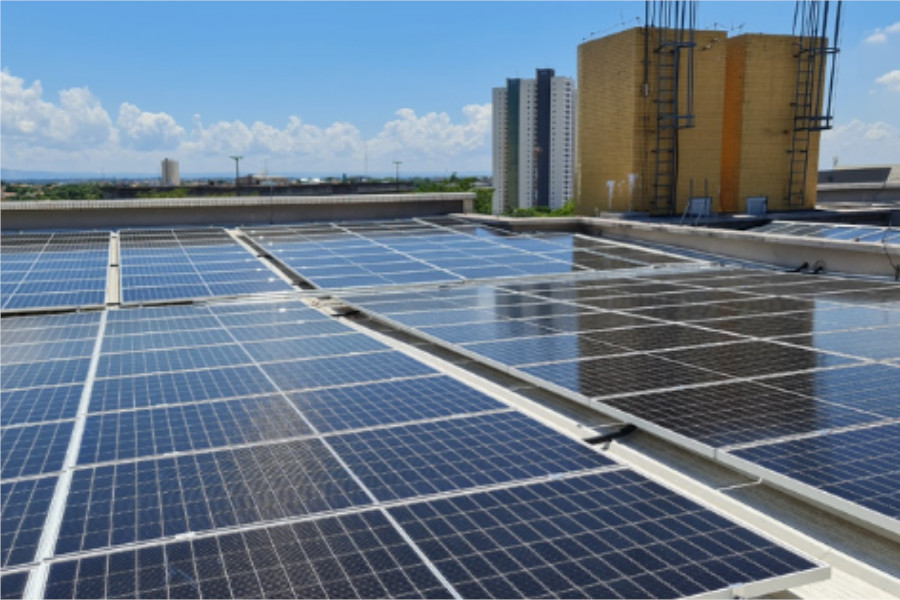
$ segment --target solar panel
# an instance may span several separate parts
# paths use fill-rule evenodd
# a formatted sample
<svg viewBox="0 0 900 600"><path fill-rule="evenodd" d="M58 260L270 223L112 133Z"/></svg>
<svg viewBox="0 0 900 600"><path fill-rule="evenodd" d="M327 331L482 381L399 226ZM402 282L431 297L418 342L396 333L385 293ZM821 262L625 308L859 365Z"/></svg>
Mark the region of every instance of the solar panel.
<svg viewBox="0 0 900 600"><path fill-rule="evenodd" d="M726 376L707 370L643 354L631 354L576 361L562 362L522 367L521 371L586 397L600 397L725 380Z"/></svg>
<svg viewBox="0 0 900 600"><path fill-rule="evenodd" d="M0 241L0 251L4 265L0 298L3 310L43 310L57 308L104 306L106 298L109 234L93 232L45 233L16 234L4 232Z"/></svg>
<svg viewBox="0 0 900 600"><path fill-rule="evenodd" d="M19 572L0 575L0 598L13 600L23 598L30 571Z"/></svg>
<svg viewBox="0 0 900 600"><path fill-rule="evenodd" d="M240 445L262 441L296 437L308 434L312 431L280 396L261 396L250 398L94 415L88 416L78 460L79 464L86 464L128 459L151 455L161 455L173 452L197 451L217 447Z"/></svg>
<svg viewBox="0 0 900 600"><path fill-rule="evenodd" d="M315 513L368 504L370 500L321 442L315 439L245 447L78 469L74 473L55 553L61 554L218 528Z"/></svg>
<svg viewBox="0 0 900 600"><path fill-rule="evenodd" d="M791 375L769 378L762 380L766 385L786 390L822 401L832 405L840 405L888 418L900 418L900 405L896 401L896 392L900 387L900 368L881 364L864 364L837 369L817 370Z"/></svg>
<svg viewBox="0 0 900 600"><path fill-rule="evenodd" d="M1 478L5 479L51 473L62 468L73 426L73 421L60 421L49 423L16 427L2 427L3 446Z"/></svg>
<svg viewBox="0 0 900 600"><path fill-rule="evenodd" d="M331 357L315 359L261 364L263 370L282 391L287 391L389 380L398 378L419 376L434 373L433 369L396 351L382 351L344 357Z"/></svg>
<svg viewBox="0 0 900 600"><path fill-rule="evenodd" d="M162 230L151 232L135 230L126 230L119 233L119 244L122 300L124 304L261 293L290 291L292 286L280 278L243 247L223 229L210 228L206 229Z"/></svg>
<svg viewBox="0 0 900 600"><path fill-rule="evenodd" d="M348 466L377 498L382 501L424 495L612 465L612 461L519 413L503 412L491 414L343 434L328 440Z"/></svg>
<svg viewBox="0 0 900 600"><path fill-rule="evenodd" d="M364 428L464 414L503 409L505 405L447 376L432 376L401 380L289 393L289 398L319 432L325 432Z"/></svg>
<svg viewBox="0 0 900 600"><path fill-rule="evenodd" d="M900 423L892 423L865 428L861 428L748 447L730 451L737 457L751 461L769 470L790 477L815 488L866 507L895 519L900 518L900 471L896 459L900 451Z"/></svg>
<svg viewBox="0 0 900 600"><path fill-rule="evenodd" d="M900 358L900 346L897 342L897 337L900 333L900 326L891 326L875 329L864 329L836 332L818 332L813 336L808 335L784 338L780 341L809 347L823 351L838 352L864 358L876 360L886 360Z"/></svg>
<svg viewBox="0 0 900 600"><path fill-rule="evenodd" d="M188 403L272 393L276 390L269 380L257 367L248 365L240 367L209 369L186 372L162 373L119 378L98 379L93 386L89 410L95 412L140 408L173 404Z"/></svg>
<svg viewBox="0 0 900 600"><path fill-rule="evenodd" d="M834 366L856 362L852 358L828 353L763 341L747 341L723 344L715 346L657 352L655 356L673 361L739 377L756 376Z"/></svg>
<svg viewBox="0 0 900 600"><path fill-rule="evenodd" d="M110 554L55 563L51 568L46 591L46 598L113 597L172 597L250 598L258 597L322 598L453 597L380 511L367 511L355 514L223 534Z"/></svg>
<svg viewBox="0 0 900 600"><path fill-rule="evenodd" d="M34 562L36 550L42 533L45 518L50 505L57 482L56 476L14 481L5 481L0 484L0 497L2 497L2 510L0 514L0 567L5 568Z"/></svg>
<svg viewBox="0 0 900 600"><path fill-rule="evenodd" d="M650 393L607 399L605 403L711 447L719 447L814 431L871 423L883 420L882 416L769 387L773 380L760 380L760 383L740 381L664 392Z"/></svg>
<svg viewBox="0 0 900 600"><path fill-rule="evenodd" d="M58 420L74 419L83 389L83 384L67 385L43 387L0 392L0 419L5 427L24 424Z"/></svg>
<svg viewBox="0 0 900 600"><path fill-rule="evenodd" d="M362 227L354 223L334 223L326 236L310 235L302 229L273 228L270 235L265 227L248 230L248 234L301 276L317 286L327 289L425 283L455 282L462 279L505 278L541 275L562 275L575 271L631 268L669 262L682 262L682 258L613 243L598 245L577 241L570 234L513 234L482 226L438 226L423 222L419 227L398 229L391 223L375 223ZM590 250L571 251L573 247L590 247Z"/></svg>
<svg viewBox="0 0 900 600"><path fill-rule="evenodd" d="M568 478L391 508L390 512L463 598L572 597L682 597L729 589L734 582L770 579L799 571L816 570L816 563L790 553L771 542L630 471L624 470Z"/></svg>

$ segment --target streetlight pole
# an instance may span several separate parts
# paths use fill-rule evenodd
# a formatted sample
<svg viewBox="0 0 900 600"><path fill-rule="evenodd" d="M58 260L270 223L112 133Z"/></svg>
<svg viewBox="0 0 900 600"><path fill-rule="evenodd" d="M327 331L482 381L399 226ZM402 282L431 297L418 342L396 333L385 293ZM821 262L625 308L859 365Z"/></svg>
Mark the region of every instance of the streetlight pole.
<svg viewBox="0 0 900 600"><path fill-rule="evenodd" d="M239 162L244 156L233 155L229 157L235 161L235 183L236 195L239 195Z"/></svg>
<svg viewBox="0 0 900 600"><path fill-rule="evenodd" d="M395 191L399 192L399 167L401 163L402 165L402 161L395 161L397 160L393 161L395 166Z"/></svg>

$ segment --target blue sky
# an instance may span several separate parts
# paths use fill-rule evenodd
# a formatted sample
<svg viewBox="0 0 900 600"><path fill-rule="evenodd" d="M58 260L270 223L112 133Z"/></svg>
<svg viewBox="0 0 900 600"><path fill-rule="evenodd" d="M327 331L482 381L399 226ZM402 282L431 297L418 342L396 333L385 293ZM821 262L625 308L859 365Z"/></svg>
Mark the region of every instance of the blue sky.
<svg viewBox="0 0 900 600"><path fill-rule="evenodd" d="M0 68L2 72L2 164L3 168L76 172L158 172L160 160L167 156L180 160L182 174L232 171L231 154L243 154L242 171L295 174L392 173L394 160L401 160L407 173L489 173L491 166L491 88L503 85L507 77L532 77L535 68L554 67L558 75L576 77L576 46L586 39L638 25L645 11L641 2L21 2L5 0L0 5ZM900 2L845 2L834 131L824 134L821 165L830 165L836 155L842 165L900 162ZM699 2L698 26L746 32L791 33L794 2Z"/></svg>

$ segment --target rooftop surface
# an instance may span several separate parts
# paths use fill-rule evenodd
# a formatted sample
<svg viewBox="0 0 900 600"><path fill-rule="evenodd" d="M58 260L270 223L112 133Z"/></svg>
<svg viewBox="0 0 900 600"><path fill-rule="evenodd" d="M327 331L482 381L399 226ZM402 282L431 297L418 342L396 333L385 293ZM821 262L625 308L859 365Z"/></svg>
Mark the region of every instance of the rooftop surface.
<svg viewBox="0 0 900 600"><path fill-rule="evenodd" d="M672 249L568 233L517 234L451 217L385 221L327 222L270 226L4 232L2 240L2 597L646 597L791 595L866 597L900 595L900 477L898 473L900 287L890 278L794 273Z"/></svg>

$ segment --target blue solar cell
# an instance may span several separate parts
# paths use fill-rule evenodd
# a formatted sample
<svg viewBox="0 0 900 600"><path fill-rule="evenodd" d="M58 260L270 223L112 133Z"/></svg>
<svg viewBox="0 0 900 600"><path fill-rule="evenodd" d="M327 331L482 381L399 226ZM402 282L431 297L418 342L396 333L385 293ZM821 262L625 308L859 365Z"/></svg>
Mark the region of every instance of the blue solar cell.
<svg viewBox="0 0 900 600"><path fill-rule="evenodd" d="M0 514L0 567L4 568L32 562L42 533L46 515L52 500L58 477L44 477L44 478L5 482L0 485L0 498L2 498L2 510Z"/></svg>
<svg viewBox="0 0 900 600"><path fill-rule="evenodd" d="M900 418L900 404L896 400L896 391L900 389L900 368L881 364L867 364L839 369L819 370L785 376L766 379L764 384L786 390L832 404L836 404L889 418Z"/></svg>
<svg viewBox="0 0 900 600"><path fill-rule="evenodd" d="M262 368L281 390L285 391L380 381L404 377L412 377L435 373L433 369L396 351L385 351L342 357L335 357L262 364Z"/></svg>
<svg viewBox="0 0 900 600"><path fill-rule="evenodd" d="M222 344L214 346L205 346L136 352L105 354L101 356L97 369L96 377L124 377L152 373L182 371L244 365L252 362L241 346L236 344Z"/></svg>
<svg viewBox="0 0 900 600"><path fill-rule="evenodd" d="M71 419L75 417L84 387L82 383L73 385L53 386L2 392L0 404L0 419L4 427L28 423L36 423L46 421Z"/></svg>
<svg viewBox="0 0 900 600"><path fill-rule="evenodd" d="M205 401L273 393L275 389L267 377L255 366L240 367L166 373L96 380L93 386L89 411L95 412Z"/></svg>
<svg viewBox="0 0 900 600"><path fill-rule="evenodd" d="M370 500L319 440L300 440L286 443L221 450L213 452L79 469L74 473L55 553L61 554L171 536L190 531L199 532L268 520L299 516L369 504Z"/></svg>
<svg viewBox="0 0 900 600"><path fill-rule="evenodd" d="M586 446L578 443L520 413L504 412L484 415L351 433L329 438L329 442L348 466L379 500L389 500L444 492L466 488L613 465L612 461Z"/></svg>
<svg viewBox="0 0 900 600"><path fill-rule="evenodd" d="M450 594L381 512L367 511L358 514L324 518L291 525L281 525L166 544L138 550L126 550L99 557L82 558L54 563L50 569L45 598L74 598L105 589L107 597L166 597L243 598L266 597L299 598L450 598Z"/></svg>
<svg viewBox="0 0 900 600"><path fill-rule="evenodd" d="M818 569L818 565L632 472L620 470L396 507L388 510L463 598L579 597L684 597L729 590L735 583L765 580Z"/></svg>
<svg viewBox="0 0 900 600"><path fill-rule="evenodd" d="M505 405L445 375L379 383L290 393L289 397L318 431L325 432L361 428L443 417L467 413L503 409Z"/></svg>
<svg viewBox="0 0 900 600"><path fill-rule="evenodd" d="M4 600L15 600L23 598L30 573L29 571L18 572L0 575L0 597Z"/></svg>
<svg viewBox="0 0 900 600"><path fill-rule="evenodd" d="M293 408L280 396L263 396L236 400L183 405L172 407L93 415L87 419L78 460L79 464L86 464L164 454L171 452L197 451L212 448L296 437L308 434L311 430Z"/></svg>
<svg viewBox="0 0 900 600"><path fill-rule="evenodd" d="M900 466L895 458L900 455L900 424L892 423L873 427L832 433L825 433L805 438L759 445L731 451L734 455L828 493L861 505L895 519L900 518Z"/></svg>
<svg viewBox="0 0 900 600"><path fill-rule="evenodd" d="M287 358L296 359L343 355L381 351L387 349L385 345L363 334L352 333L350 329L345 329L346 333L328 336L296 338L284 340L269 340L258 342L246 342L243 346L253 359L260 362L279 361Z"/></svg>
<svg viewBox="0 0 900 600"><path fill-rule="evenodd" d="M75 359L46 361L39 363L24 363L7 365L5 364L0 367L0 380L2 380L2 389L7 390L83 382L87 375L90 358L77 358Z"/></svg>
<svg viewBox="0 0 900 600"><path fill-rule="evenodd" d="M73 428L73 421L58 422L18 427L6 427L2 429L3 442L2 465L2 479L35 475L57 471L62 468Z"/></svg>

